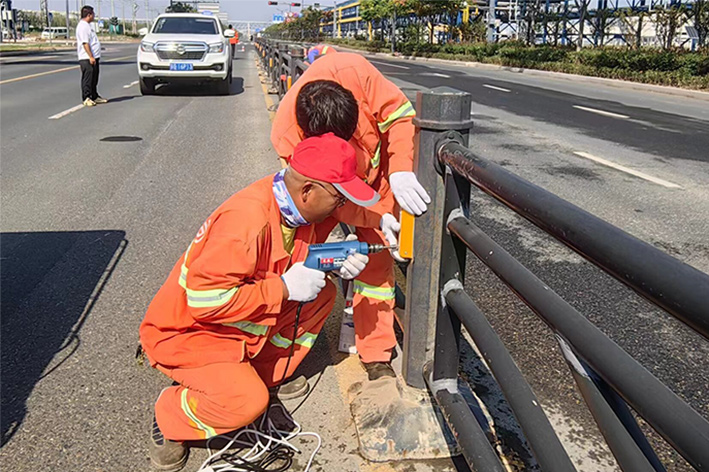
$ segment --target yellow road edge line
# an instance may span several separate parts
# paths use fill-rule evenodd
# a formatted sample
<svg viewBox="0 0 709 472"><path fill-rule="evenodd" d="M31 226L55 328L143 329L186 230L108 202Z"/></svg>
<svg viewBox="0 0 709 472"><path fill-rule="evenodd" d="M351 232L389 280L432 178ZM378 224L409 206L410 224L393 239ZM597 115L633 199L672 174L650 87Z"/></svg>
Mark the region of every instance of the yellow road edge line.
<svg viewBox="0 0 709 472"><path fill-rule="evenodd" d="M1 81L0 80L0 85L24 80L38 77L52 74L75 69L77 69L81 66L77 65L64 68L48 71L43 72ZM104 61L105 63L109 62L113 62L121 60L128 59L134 57L134 55L124 57L112 59Z"/></svg>

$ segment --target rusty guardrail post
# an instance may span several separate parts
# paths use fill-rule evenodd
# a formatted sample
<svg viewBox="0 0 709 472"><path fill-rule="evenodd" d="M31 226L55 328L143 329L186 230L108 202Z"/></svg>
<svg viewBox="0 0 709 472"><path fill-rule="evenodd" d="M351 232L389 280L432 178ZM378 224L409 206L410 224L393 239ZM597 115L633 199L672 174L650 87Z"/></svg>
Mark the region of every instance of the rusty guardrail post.
<svg viewBox="0 0 709 472"><path fill-rule="evenodd" d="M414 151L414 168L420 182L428 191L432 200L427 212L417 218L414 236L414 258L407 271L407 299L404 320L403 376L408 385L418 388L426 388L422 371L425 363L433 357L437 318L440 305L442 284L448 280L441 280L441 275L448 276L448 266L440 273L446 222L446 191L437 155L439 142L449 136L451 130L467 133L472 125L470 117L471 98L469 94L445 87L440 87L429 91L417 93L416 107ZM441 359L455 355L455 366L457 378L457 339L454 346L442 346L445 350ZM451 242L445 245L446 258L455 257ZM441 329L451 332L455 331L455 326L451 325ZM458 271L461 275L464 267L457 269L453 268L453 272Z"/></svg>
<svg viewBox="0 0 709 472"><path fill-rule="evenodd" d="M292 47L290 51L291 60L288 80L287 87L288 91L291 87L293 82L299 77L298 68L298 64L304 60L305 56L305 52L304 48L300 46Z"/></svg>

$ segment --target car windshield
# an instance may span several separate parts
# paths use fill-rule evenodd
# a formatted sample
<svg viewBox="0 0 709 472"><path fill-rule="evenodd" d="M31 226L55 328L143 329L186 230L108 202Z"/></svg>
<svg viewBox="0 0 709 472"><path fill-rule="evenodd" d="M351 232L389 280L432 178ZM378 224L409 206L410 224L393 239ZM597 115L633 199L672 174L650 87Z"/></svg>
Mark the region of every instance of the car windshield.
<svg viewBox="0 0 709 472"><path fill-rule="evenodd" d="M218 28L215 20L210 18L178 17L164 17L158 19L153 30L154 34L192 34L213 35L218 34Z"/></svg>

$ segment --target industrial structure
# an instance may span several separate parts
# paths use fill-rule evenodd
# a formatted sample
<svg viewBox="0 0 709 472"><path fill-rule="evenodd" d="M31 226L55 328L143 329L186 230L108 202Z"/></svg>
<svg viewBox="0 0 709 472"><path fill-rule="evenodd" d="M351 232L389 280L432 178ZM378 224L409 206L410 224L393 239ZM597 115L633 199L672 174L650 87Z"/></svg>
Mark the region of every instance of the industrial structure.
<svg viewBox="0 0 709 472"><path fill-rule="evenodd" d="M655 13L678 6L682 0L469 0L467 5L456 14L441 14L436 20L433 37L436 44L454 39L453 28L465 23L483 22L487 29L487 39L492 42L513 39L525 40L530 43L541 44L592 46L615 45L659 46L662 39L658 37ZM385 35L390 34L392 18L376 22L366 22L361 17L361 0L346 0L323 10L333 12L329 19L323 21L320 32L324 35L340 38L351 38L360 37L372 40L378 30L384 30ZM696 30L686 19L682 19L672 45L694 49L698 38ZM414 14L400 16L395 19L397 32L414 22ZM688 1L684 6L691 10L693 1Z"/></svg>

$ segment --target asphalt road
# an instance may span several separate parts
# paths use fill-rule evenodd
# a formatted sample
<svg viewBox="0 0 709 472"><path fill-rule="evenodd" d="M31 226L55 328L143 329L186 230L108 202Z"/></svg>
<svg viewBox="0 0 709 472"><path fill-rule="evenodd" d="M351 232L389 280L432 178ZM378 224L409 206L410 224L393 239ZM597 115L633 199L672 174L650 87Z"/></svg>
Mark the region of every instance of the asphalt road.
<svg viewBox="0 0 709 472"><path fill-rule="evenodd" d="M709 101L638 91L587 82L538 77L521 73L435 64L426 64L369 56L376 66L414 98L417 90L448 86L469 92L473 97L471 146L474 151L706 273L709 268ZM709 386L709 343L531 225L474 188L471 218L487 233L703 415L709 418L709 404L706 393ZM616 466L575 388L555 341L548 328L471 254L467 272L468 290L501 335L543 403L582 470L614 470ZM498 395L487 393L495 388L488 383L471 347L464 347L463 373L480 385L477 392L488 400L490 410L499 412ZM693 470L654 434L653 441L669 470ZM589 156L610 162L614 168L583 156ZM642 179L627 172L640 171L647 176Z"/></svg>
<svg viewBox="0 0 709 472"><path fill-rule="evenodd" d="M140 97L134 59L136 45L107 45L103 55L99 92L112 102L93 108L74 108L80 103L79 72L71 52L16 58L0 58L1 207L2 311L2 442L0 460L3 470L135 471L147 469L145 443L153 401L167 379L133 363L138 325L151 298L205 217L234 191L278 168L268 137L268 116L250 52L239 53L234 63L234 81L229 97L214 97L209 89L163 87L155 97ZM375 65L413 97L418 90L447 84L473 93L475 126L470 146L488 158L702 270L709 273L709 146L709 109L708 102L575 82L453 66L415 64L375 57ZM555 290L707 417L709 347L698 337L477 191L473 197L473 219ZM473 296L506 341L583 470L613 470L613 464L570 381L570 376L547 329L471 256L467 277ZM304 372L321 383L300 415L325 438L324 455L317 470L365 470L352 445L357 440L330 365L344 362L335 352L339 323L333 316ZM469 345L464 347L463 373L472 380L493 414L503 408ZM575 152L593 155L678 186L670 188L587 159ZM688 470L679 457L662 448L669 470ZM402 464L396 470L443 470L436 466ZM195 454L189 465L194 470L205 455ZM498 419L498 429L514 428Z"/></svg>
<svg viewBox="0 0 709 472"><path fill-rule="evenodd" d="M167 380L148 369L137 367L134 358L138 337L138 326L147 306L171 268L206 217L231 194L279 167L268 138L269 120L251 52L239 53L234 63L234 80L229 97L214 96L208 88L162 88L156 96L141 97L136 84L138 78L134 58L137 45L106 46L98 91L111 102L92 108L82 108L58 119L47 119L80 104L79 69L72 68L73 56L70 52L46 65L44 60L2 61L2 80L57 70L50 74L0 84L2 123L2 417L3 446L0 452L3 470L130 471L147 469L146 443L152 403Z"/></svg>
<svg viewBox="0 0 709 472"><path fill-rule="evenodd" d="M154 401L171 380L154 370L135 363L139 324L150 301L207 216L231 194L281 167L270 144L270 119L251 46L236 55L230 96L214 96L208 87L161 87L155 96L140 96L134 57L136 45L106 46L99 91L110 103L91 108L74 108L80 103L79 74L70 52L54 58L0 58L0 100L2 151L0 245L2 314L1 319L1 426L0 469L22 472L32 470L131 472L149 469L147 447ZM358 454L356 433L347 401L347 387L367 377L355 358L337 352L341 317L331 315L299 373L311 379L311 395L285 404L305 430L319 433L323 441L311 471L363 472L375 470ZM451 460L391 463L386 470L402 472L452 472ZM297 443L303 452L295 456L294 470L302 470L316 443L311 439ZM192 448L186 470L197 470L208 455L202 443Z"/></svg>

